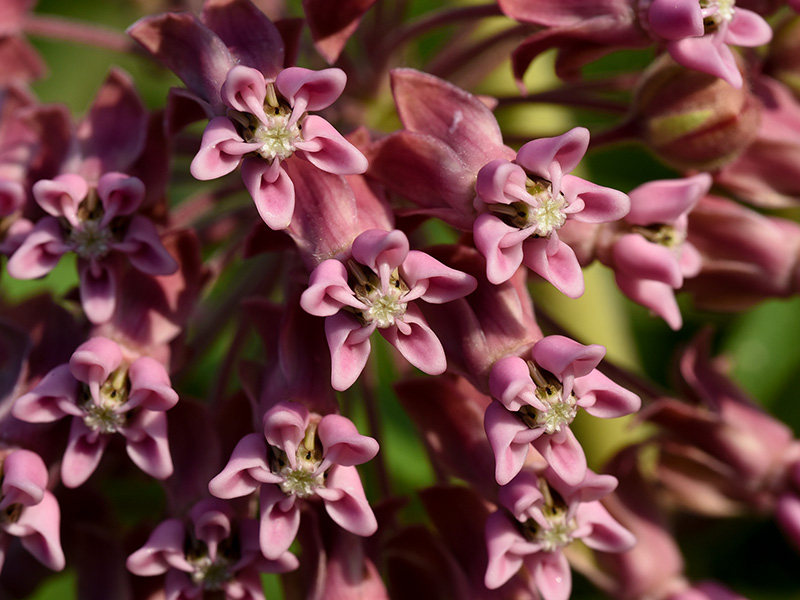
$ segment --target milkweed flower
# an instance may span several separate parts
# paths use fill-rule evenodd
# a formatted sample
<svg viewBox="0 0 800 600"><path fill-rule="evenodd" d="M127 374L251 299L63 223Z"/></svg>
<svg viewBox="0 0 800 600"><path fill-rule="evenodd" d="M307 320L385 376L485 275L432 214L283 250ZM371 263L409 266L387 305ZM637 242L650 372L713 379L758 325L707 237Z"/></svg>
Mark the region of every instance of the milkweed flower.
<svg viewBox="0 0 800 600"><path fill-rule="evenodd" d="M68 444L60 467L63 484L72 488L82 485L96 469L113 434L118 433L125 437L127 454L139 468L157 479L164 479L172 475L173 467L168 445L166 411L177 404L178 394L172 389L166 369L156 360L144 355L128 363L121 349L114 341L96 336L78 347L68 362L51 370L34 389L17 399L12 410L17 419L33 423L52 422L68 416L72 418Z"/></svg>
<svg viewBox="0 0 800 600"><path fill-rule="evenodd" d="M493 283L498 284L508 280L523 263L569 297L576 298L584 293L583 274L575 252L558 238L558 231L568 219L591 223L609 222L622 218L630 210L630 200L621 192L600 186L568 174L575 169L588 148L589 132L584 128L576 128L559 137L534 140L521 147L513 163L499 158L490 162L477 173L475 205L482 214L475 221L473 230L476 246L487 260L487 278Z"/></svg>
<svg viewBox="0 0 800 600"><path fill-rule="evenodd" d="M332 386L338 390L345 390L353 384L365 367L370 351L369 337L376 329L412 364L428 374L442 374L446 368L446 358L441 343L414 302L418 299L430 303L441 304L466 296L476 289L475 277L448 267L424 252L409 250L408 238L399 230L389 232L374 229L363 232L353 241L351 257L343 260L329 259L317 266L311 274L308 289L301 295L301 306L310 314L326 317L325 329L332 360Z"/></svg>
<svg viewBox="0 0 800 600"><path fill-rule="evenodd" d="M219 498L227 499L245 496L259 490L261 522L259 538L262 552L268 559L277 559L288 549L297 534L300 523L300 500L319 498L324 502L327 513L341 528L361 536L371 536L377 529L377 521L368 503L355 465L369 461L377 454L379 446L374 439L359 434L351 421L343 416L332 414L321 416L311 413L300 403L280 402L268 411L264 418L264 432L246 435L236 446L227 465L209 484L210 493Z"/></svg>
<svg viewBox="0 0 800 600"><path fill-rule="evenodd" d="M631 414L640 408L640 398L612 381L596 369L605 354L605 349L599 345L584 346L566 337L556 335L543 338L532 347L530 361L514 356L500 359L492 369L489 382L491 393L495 400L486 408L485 429L496 458L496 481L504 486L519 473L523 466L531 444L540 452L555 473L568 484L578 484L586 475L586 459L582 448L569 427L581 407L595 417L610 418Z"/></svg>
<svg viewBox="0 0 800 600"><path fill-rule="evenodd" d="M226 600L265 600L259 573L281 573L298 568L298 559L287 551L275 560L266 559L261 553L258 541L258 522L254 519L237 519L226 502L213 498L201 500L192 507L186 520L168 519L157 526L150 535L144 546L129 556L126 563L128 570L137 575L146 576L166 574L164 587L165 597L174 600L194 600L203 597L204 593L222 592Z"/></svg>

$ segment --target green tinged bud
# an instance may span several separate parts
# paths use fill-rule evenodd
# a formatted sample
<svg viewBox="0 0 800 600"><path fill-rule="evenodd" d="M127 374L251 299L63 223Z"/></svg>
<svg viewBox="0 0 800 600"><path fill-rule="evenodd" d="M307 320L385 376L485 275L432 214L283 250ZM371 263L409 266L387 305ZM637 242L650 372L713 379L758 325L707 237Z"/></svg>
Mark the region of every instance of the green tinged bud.
<svg viewBox="0 0 800 600"><path fill-rule="evenodd" d="M645 72L634 97L634 120L641 140L665 163L681 170L713 170L733 160L755 139L760 123L760 104L745 86L741 89L735 88L723 80L707 74L687 69L664 56Z"/></svg>

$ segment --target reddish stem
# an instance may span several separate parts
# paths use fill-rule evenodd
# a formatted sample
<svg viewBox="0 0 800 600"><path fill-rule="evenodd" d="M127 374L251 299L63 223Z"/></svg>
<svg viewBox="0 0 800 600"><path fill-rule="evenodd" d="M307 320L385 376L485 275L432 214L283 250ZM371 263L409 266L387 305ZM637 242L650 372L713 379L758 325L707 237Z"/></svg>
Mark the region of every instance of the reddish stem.
<svg viewBox="0 0 800 600"><path fill-rule="evenodd" d="M55 16L29 15L23 22L22 30L26 34L93 46L117 52L127 53L141 51L135 42L122 33L108 28Z"/></svg>

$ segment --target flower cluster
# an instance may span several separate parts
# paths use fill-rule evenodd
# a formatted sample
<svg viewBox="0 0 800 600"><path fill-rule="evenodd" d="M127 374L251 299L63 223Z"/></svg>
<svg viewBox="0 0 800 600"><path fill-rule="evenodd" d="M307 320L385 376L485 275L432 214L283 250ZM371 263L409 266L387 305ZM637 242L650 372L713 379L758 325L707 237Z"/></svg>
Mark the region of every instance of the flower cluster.
<svg viewBox="0 0 800 600"><path fill-rule="evenodd" d="M74 585L81 600L152 598L186 600L342 599L577 600L600 592L621 600L737 600L750 593L789 598L799 590L790 575L765 583L759 566L800 545L800 426L792 404L796 303L754 305L800 292L800 80L800 5L782 0L487 0L483 3L368 0L170 0L119 2L126 31L38 12L31 1L14 0L0 7L0 365L0 597L30 597L48 576ZM89 105L32 85L51 66L77 63L51 54L64 40L100 49L98 61L130 54L136 77L109 64ZM734 516L751 522L719 533L708 523ZM771 520L753 545L738 535ZM718 349L739 358L732 370ZM33 46L28 35L55 42Z"/></svg>

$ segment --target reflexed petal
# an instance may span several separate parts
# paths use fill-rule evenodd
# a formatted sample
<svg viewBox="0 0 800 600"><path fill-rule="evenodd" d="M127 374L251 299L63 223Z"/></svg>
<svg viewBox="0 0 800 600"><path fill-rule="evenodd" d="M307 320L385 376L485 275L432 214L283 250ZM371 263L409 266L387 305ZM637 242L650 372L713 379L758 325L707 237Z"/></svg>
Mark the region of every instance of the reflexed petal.
<svg viewBox="0 0 800 600"><path fill-rule="evenodd" d="M32 190L35 200L45 212L56 217L65 217L71 225L76 226L80 223L77 213L79 205L86 197L88 193L88 184L84 178L75 174L62 174L51 180L41 180L33 184Z"/></svg>
<svg viewBox="0 0 800 600"><path fill-rule="evenodd" d="M350 420L340 415L331 414L323 417L318 426L317 432L324 451L324 461L345 466L351 466L365 463L375 457L379 449L379 443L373 438L359 434L354 424Z"/></svg>
<svg viewBox="0 0 800 600"><path fill-rule="evenodd" d="M576 127L561 136L537 139L527 143L521 147L517 154L517 163L530 173L550 180L556 188L556 179L560 180L562 174L568 173L575 169L586 152L589 141L589 131L582 127ZM553 177L554 169L558 177Z"/></svg>
<svg viewBox="0 0 800 600"><path fill-rule="evenodd" d="M509 482L520 472L529 452L529 442L519 443L515 441L519 433L528 429L513 413L508 412L499 402L492 402L486 410L485 417L485 430L494 454L496 463L495 478L499 485L505 485ZM539 435L544 430L539 429Z"/></svg>
<svg viewBox="0 0 800 600"><path fill-rule="evenodd" d="M331 355L332 367L331 382L334 389L341 391L348 389L357 379L365 367L371 348L369 337L375 329L375 325L362 327L355 317L341 312L326 318L325 325L325 331Z"/></svg>
<svg viewBox="0 0 800 600"><path fill-rule="evenodd" d="M674 60L685 67L718 77L726 81L735 88L741 88L743 80L732 51L724 44L715 43L714 36L706 35L698 38L687 38L667 44L667 50Z"/></svg>
<svg viewBox="0 0 800 600"><path fill-rule="evenodd" d="M347 79L346 74L341 69L333 68L316 71L298 67L290 67L281 71L277 76L275 82L276 88L287 100L292 107L293 113L298 110L298 114L308 111L317 111L328 107L340 96L345 87Z"/></svg>
<svg viewBox="0 0 800 600"><path fill-rule="evenodd" d="M330 316L337 313L344 305L359 309L364 308L363 304L356 299L347 281L348 275L346 268L342 262L330 258L318 265L311 274L309 281L309 286L301 295L300 304L303 309L310 314L317 316Z"/></svg>
<svg viewBox="0 0 800 600"><path fill-rule="evenodd" d="M630 209L630 198L625 194L611 188L600 186L586 180L570 175L564 175L561 189L568 201L572 203L579 201L583 202L583 208L569 216L578 221L590 223L599 223L615 221L627 215Z"/></svg>
<svg viewBox="0 0 800 600"><path fill-rule="evenodd" d="M328 471L329 476L326 481L326 488L319 488L316 493L324 500L326 510L333 521L346 530L359 536L369 536L377 532L378 524L374 514L367 501L359 475L355 467L351 466L335 466Z"/></svg>
<svg viewBox="0 0 800 600"><path fill-rule="evenodd" d="M492 214L482 214L475 220L473 232L476 247L486 259L487 278L491 283L498 285L507 281L512 277L522 263L523 259L523 241L529 237L530 233L508 226Z"/></svg>
<svg viewBox="0 0 800 600"><path fill-rule="evenodd" d="M32 423L52 422L68 415L78 416L84 414L76 405L79 384L72 375L68 363L57 367L48 372L35 388L17 399L11 413L18 419Z"/></svg>
<svg viewBox="0 0 800 600"><path fill-rule="evenodd" d="M526 266L554 285L557 289L570 298L577 298L584 294L585 287L582 270L573 249L559 240L541 238L537 239L528 238L524 244L524 256L523 261Z"/></svg>
<svg viewBox="0 0 800 600"><path fill-rule="evenodd" d="M260 146L257 142L247 143L241 138L232 122L226 117L216 117L209 122L204 131L201 142L201 146L197 154L191 162L190 171L195 178L203 181L216 179L234 171L239 165L243 155L258 150Z"/></svg>
<svg viewBox="0 0 800 600"><path fill-rule="evenodd" d="M591 526L591 534L582 537L582 541L592 549L604 552L623 552L632 548L636 542L636 538L632 533L617 522L598 501L581 504L577 510L576 517L579 527L586 525Z"/></svg>
<svg viewBox="0 0 800 600"><path fill-rule="evenodd" d="M638 233L632 233L621 236L614 244L612 248L613 266L615 271L622 273L629 277L662 282L678 290L683 284L683 274L678 262L678 256L673 250L662 245L651 242Z"/></svg>
<svg viewBox="0 0 800 600"><path fill-rule="evenodd" d="M264 438L261 434L253 433L245 436L237 444L233 451L230 459L222 471L210 481L208 488L210 493L218 498L227 499L245 496L255 491L263 483L278 483L281 479L271 473L268 463L267 447Z"/></svg>
<svg viewBox="0 0 800 600"><path fill-rule="evenodd" d="M529 195L526 189L527 175L520 165L504 160L496 159L481 168L478 173L475 187L478 198L483 202L489 204L494 203L509 204L516 201L525 201Z"/></svg>
<svg viewBox="0 0 800 600"><path fill-rule="evenodd" d="M605 348L599 344L584 345L564 336L552 335L539 340L534 346L531 353L535 362L541 367L557 376L563 382L569 377L581 377L589 374L596 368L605 355Z"/></svg>
<svg viewBox="0 0 800 600"><path fill-rule="evenodd" d="M67 447L65 451L61 466L61 475L64 485L69 488L74 488L83 484L97 468L104 451L110 440L110 435L97 434L86 426L81 418L76 417L72 420Z"/></svg>
<svg viewBox="0 0 800 600"><path fill-rule="evenodd" d="M106 227L114 217L132 214L141 204L145 194L145 185L139 178L129 176L123 173L113 172L102 175L97 184L97 192L103 206L104 214L99 226Z"/></svg>
<svg viewBox="0 0 800 600"><path fill-rule="evenodd" d="M410 289L403 300L409 302L418 297L427 302L435 304L442 304L469 295L477 288L477 281L473 276L451 268L423 252L411 250L400 268L400 274Z"/></svg>
<svg viewBox="0 0 800 600"><path fill-rule="evenodd" d="M533 472L525 470L520 472L508 485L503 485L498 492L498 499L500 504L510 510L517 519L523 521L528 519L527 515L531 508L543 506L545 500L539 486L539 479Z"/></svg>
<svg viewBox="0 0 800 600"><path fill-rule="evenodd" d="M169 448L167 425L167 418L164 412L145 410L144 409L137 413L133 421L120 432L127 438L126 450L132 461L144 472L157 479L165 479L173 474L173 466Z"/></svg>
<svg viewBox="0 0 800 600"><path fill-rule="evenodd" d="M163 411L174 407L178 400L178 395L172 387L168 373L162 364L151 357L144 356L135 360L129 367L128 374L131 383L128 400L119 410L130 410L135 407L141 406L146 409L156 411Z"/></svg>
<svg viewBox="0 0 800 600"><path fill-rule="evenodd" d="M260 494L260 533L259 538L262 552L266 558L274 560L279 558L288 550L295 538L300 524L300 510L293 496L287 497L277 485L263 485Z"/></svg>
<svg viewBox="0 0 800 600"><path fill-rule="evenodd" d="M69 368L76 380L89 384L92 389L93 394L97 392L98 387L103 384L122 363L123 357L121 349L117 343L104 337L95 337L77 347L69 362Z"/></svg>
<svg viewBox="0 0 800 600"><path fill-rule="evenodd" d="M773 36L772 28L759 14L750 10L737 6L725 34L724 40L726 44L748 47L754 47L763 45L769 43Z"/></svg>
<svg viewBox="0 0 800 600"><path fill-rule="evenodd" d="M397 320L408 328L407 332L402 331L399 325L379 330L382 336L390 342L410 363L429 375L437 375L443 373L446 369L446 359L444 350L437 336L430 328L419 309L412 304L407 306L406 313Z"/></svg>
<svg viewBox="0 0 800 600"><path fill-rule="evenodd" d="M288 460L292 468L296 468L296 450L305 437L310 418L308 409L300 403L292 402L281 402L272 407L264 416L264 435L268 444L284 451L288 456Z"/></svg>
<svg viewBox="0 0 800 600"><path fill-rule="evenodd" d="M280 165L270 164L263 159L247 157L243 162L242 169L242 178L248 190L263 221L273 230L281 230L286 228L290 225L295 205L295 190L292 182L288 175Z"/></svg>
<svg viewBox="0 0 800 600"><path fill-rule="evenodd" d="M263 73L253 68L240 64L235 66L229 71L221 89L221 98L228 106L242 113L249 113L257 117L260 122L268 124L269 120L264 112L264 104L266 96L266 84Z"/></svg>
<svg viewBox="0 0 800 600"><path fill-rule="evenodd" d="M652 0L647 10L647 20L648 24L656 34L662 38L670 40L676 40L688 37L695 37L704 35L703 18L699 3L695 0Z"/></svg>
<svg viewBox="0 0 800 600"><path fill-rule="evenodd" d="M682 215L688 214L700 198L708 192L712 183L712 178L706 173L701 173L695 176L681 179L652 181L639 186L630 192L631 208L625 219L631 224L645 226L653 224L672 224Z"/></svg>
<svg viewBox="0 0 800 600"><path fill-rule="evenodd" d="M88 319L94 324L100 324L109 321L113 315L116 307L117 283L117 275L114 269L114 262L110 266L99 262L93 265L87 261L80 260L78 266L80 281L80 290L81 304Z"/></svg>
<svg viewBox="0 0 800 600"><path fill-rule="evenodd" d="M41 277L50 272L57 264L64 253L69 249L64 242L61 226L55 218L45 217L38 222L34 228L25 238L20 246L9 259L6 268L10 276L19 279L33 279Z"/></svg>
<svg viewBox="0 0 800 600"><path fill-rule="evenodd" d="M365 156L324 119L316 115L309 115L303 121L303 140L296 143L296 155L308 161L319 169L329 173L345 175L364 173L367 169L368 162Z"/></svg>
<svg viewBox="0 0 800 600"><path fill-rule="evenodd" d="M665 283L631 277L621 273L616 273L615 278L617 285L624 294L632 300L648 308L663 319L674 330L679 330L682 324L682 319L673 288Z"/></svg>
<svg viewBox="0 0 800 600"><path fill-rule="evenodd" d="M15 526L30 532L20 537L23 547L48 568L58 571L62 570L66 564L60 541L60 510L58 502L51 492L45 491L41 502L33 506L26 507L22 512Z"/></svg>
<svg viewBox="0 0 800 600"><path fill-rule="evenodd" d="M540 452L554 472L566 483L571 486L577 485L583 481L586 475L587 469L586 457L582 447L569 427L561 430L563 439L556 442L556 436L543 435L533 442L534 447Z"/></svg>
<svg viewBox="0 0 800 600"><path fill-rule="evenodd" d="M489 386L491 395L502 403L508 411L514 412L519 410L524 405L529 404L542 411L546 408L535 396L536 387L531 377L530 370L526 361L519 357L510 356L502 358L495 363L489 376Z"/></svg>
<svg viewBox="0 0 800 600"><path fill-rule="evenodd" d="M174 568L190 572L193 568L184 558L184 547L187 533L182 522L177 519L169 519L161 523L152 531L145 544L138 550L129 556L126 562L127 569L138 576L151 576L163 574L170 568Z"/></svg>
<svg viewBox="0 0 800 600"><path fill-rule="evenodd" d="M43 460L39 455L31 451L23 449L19 449L9 453L2 461L2 500L0 504L0 510L4 510L13 504L21 504L25 506L30 506L41 502L48 483L48 472Z"/></svg>
<svg viewBox="0 0 800 600"><path fill-rule="evenodd" d="M536 586L541 595L543 600L568 600L571 593L571 572L569 564L562 552L557 551L550 553L540 553L535 555L535 560L527 560L526 564L531 572Z"/></svg>
<svg viewBox="0 0 800 600"><path fill-rule="evenodd" d="M352 255L355 260L371 269L380 276L382 282L388 282L390 273L404 263L409 251L409 243L405 234L400 230L386 231L374 229L363 232L355 239L352 245Z"/></svg>
<svg viewBox="0 0 800 600"><path fill-rule="evenodd" d="M502 512L498 511L489 516L486 525L486 539L488 554L488 563L485 578L485 584L487 588L492 589L498 588L514 577L523 565L522 557L514 553L513 549L521 540L519 533L512 522Z"/></svg>
<svg viewBox="0 0 800 600"><path fill-rule="evenodd" d="M584 408L591 415L600 418L614 418L637 412L641 406L641 399L635 394L619 385L600 372L595 370L587 375L574 379L574 390L579 399L578 404Z"/></svg>
<svg viewBox="0 0 800 600"><path fill-rule="evenodd" d="M177 262L166 249L161 241L161 237L150 220L140 215L135 215L129 224L122 243L113 245L115 249L125 253L128 259L135 268L150 275L168 275L174 273L178 267Z"/></svg>

